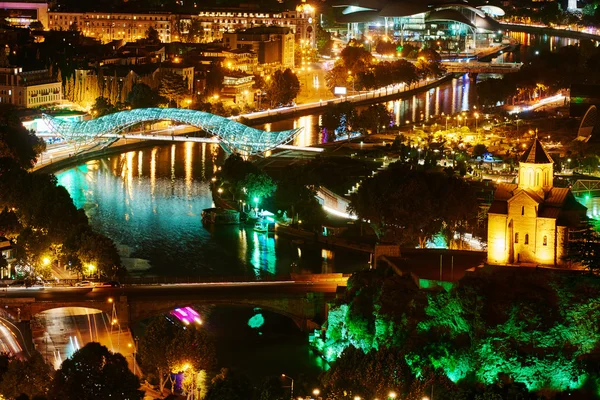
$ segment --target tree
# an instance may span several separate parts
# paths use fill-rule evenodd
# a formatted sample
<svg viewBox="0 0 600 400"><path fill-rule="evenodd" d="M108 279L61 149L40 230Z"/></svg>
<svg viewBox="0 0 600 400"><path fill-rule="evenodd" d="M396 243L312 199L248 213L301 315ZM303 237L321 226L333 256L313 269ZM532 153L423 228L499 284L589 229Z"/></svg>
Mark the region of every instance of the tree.
<svg viewBox="0 0 600 400"><path fill-rule="evenodd" d="M271 196L274 191L276 190L277 186L269 176L263 172L258 173L250 173L241 181L237 185L239 192L244 195L248 204L254 204L254 199L265 199Z"/></svg>
<svg viewBox="0 0 600 400"><path fill-rule="evenodd" d="M60 369L56 371L49 398L57 400L88 400L107 399L111 398L132 400L143 399L144 393L138 389L140 385L139 380L129 369L126 359L119 353L112 353L104 346L98 343L92 342L86 345L64 361Z"/></svg>
<svg viewBox="0 0 600 400"><path fill-rule="evenodd" d="M473 148L472 153L473 157L481 157L488 152L487 147L483 144L479 143L481 144L476 144Z"/></svg>
<svg viewBox="0 0 600 400"><path fill-rule="evenodd" d="M589 221L585 221L582 223L583 227L580 230L570 233L570 238L567 251L566 260L579 264L588 271L593 274L598 274L600 271L600 236L593 225Z"/></svg>
<svg viewBox="0 0 600 400"><path fill-rule="evenodd" d="M95 117L100 117L116 112L117 108L112 104L110 102L107 97L97 97L91 109L92 115Z"/></svg>
<svg viewBox="0 0 600 400"><path fill-rule="evenodd" d="M158 380L161 394L167 384L167 376L169 372L169 361L167 355L167 351L172 340L173 336L173 326L162 315L151 320L139 342L138 354L139 354L141 366L153 377Z"/></svg>
<svg viewBox="0 0 600 400"><path fill-rule="evenodd" d="M132 89L127 96L126 102L130 104L132 108L148 108L155 107L159 104L160 100L157 92L150 87L146 84L142 83L136 83L132 88Z"/></svg>
<svg viewBox="0 0 600 400"><path fill-rule="evenodd" d="M12 160L17 163L20 167L26 168L30 168L34 166L38 155L45 150L45 142L33 133L26 130L23 126L18 116L15 108L10 105L4 104L0 106L0 158L7 158Z"/></svg>
<svg viewBox="0 0 600 400"><path fill-rule="evenodd" d="M391 119L391 114L383 104L378 104L372 105L360 113L354 128L363 131L369 131L372 133L379 133L381 129L384 129L390 125Z"/></svg>
<svg viewBox="0 0 600 400"><path fill-rule="evenodd" d="M167 72L163 74L160 82L159 91L159 95L165 97L168 101L170 106L174 101L177 108L179 103L189 92L188 86L184 78L180 75L173 72Z"/></svg>
<svg viewBox="0 0 600 400"><path fill-rule="evenodd" d="M476 216L477 204L475 195L469 184L460 179L447 176L446 174L413 169L410 165L395 162L386 170L364 181L357 192L351 195L350 209L362 219L371 221L371 225L380 239L405 244L417 242L422 249L430 238L441 232L445 235L450 246L455 233L462 233L468 221Z"/></svg>
<svg viewBox="0 0 600 400"><path fill-rule="evenodd" d="M266 87L266 93L272 107L289 105L297 96L300 91L300 84L296 75L289 68L284 71L278 70L273 74Z"/></svg>
<svg viewBox="0 0 600 400"><path fill-rule="evenodd" d="M73 32L77 32L79 31L79 27L77 23L78 22L74 22L69 26L69 30Z"/></svg>
<svg viewBox="0 0 600 400"><path fill-rule="evenodd" d="M161 41L159 35L159 33L154 27L150 26L145 32L147 40L152 43L160 43Z"/></svg>
<svg viewBox="0 0 600 400"><path fill-rule="evenodd" d="M285 391L282 385L281 377L269 377L264 380L259 390L258 396L258 400L283 400L285 396Z"/></svg>
<svg viewBox="0 0 600 400"><path fill-rule="evenodd" d="M224 70L221 64L217 62L212 62L208 71L206 74L206 78L205 93L210 96L212 96L220 94L223 84L224 74Z"/></svg>
<svg viewBox="0 0 600 400"><path fill-rule="evenodd" d="M115 245L112 240L100 234L94 232L89 229L85 229L76 239L77 243L76 248L76 254L78 258L79 271L85 275L93 276L98 275L109 277L115 277L120 270L121 264L121 260Z"/></svg>
<svg viewBox="0 0 600 400"><path fill-rule="evenodd" d="M24 394L30 398L41 395L46 395L49 391L52 380L52 367L46 363L43 357L39 352L35 352L28 360L15 359L10 362L7 370L0 383L0 393L7 398L15 398Z"/></svg>
<svg viewBox="0 0 600 400"><path fill-rule="evenodd" d="M170 371L175 373L184 371L189 368L193 371L210 370L216 365L216 361L214 345L206 330L196 329L193 327L186 327L186 329L177 329L172 340L167 349L167 358Z"/></svg>
<svg viewBox="0 0 600 400"><path fill-rule="evenodd" d="M220 373L213 378L211 386L204 400L221 400L225 399L230 400L246 400L254 398L254 388L249 379L244 376L226 369L221 369Z"/></svg>
<svg viewBox="0 0 600 400"><path fill-rule="evenodd" d="M39 21L35 21L31 23L29 27L31 30L35 30L40 31L38 30L43 30L44 28L43 24Z"/></svg>

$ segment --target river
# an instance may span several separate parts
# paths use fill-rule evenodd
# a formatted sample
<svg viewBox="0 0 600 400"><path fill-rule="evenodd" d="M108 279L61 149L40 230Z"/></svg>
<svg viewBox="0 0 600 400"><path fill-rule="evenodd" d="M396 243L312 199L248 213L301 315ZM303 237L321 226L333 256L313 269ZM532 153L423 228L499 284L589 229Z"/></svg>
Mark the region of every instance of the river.
<svg viewBox="0 0 600 400"><path fill-rule="evenodd" d="M201 224L201 210L213 206L208 183L226 155L216 144L182 143L147 148L91 161L58 173L58 182L68 190L77 206L84 209L94 229L112 238L117 244L127 266L136 271L154 275L201 276L238 276L255 277L265 274L285 274L291 272L352 272L369 266L366 254L326 249L316 245L296 244L284 236L259 234L250 229L227 226L208 228ZM290 320L279 315L260 310L219 306L199 309L205 322L204 328L212 331L217 338L217 354L221 365L236 368L257 379L263 376L285 373L295 378L303 372L313 382L325 366L321 359L311 352L306 342L306 338ZM474 105L475 86L464 76L444 83L438 87L405 99L386 102L387 106L394 114L396 124L417 123L442 114L450 114L469 109ZM578 42L574 40L520 33L510 33L523 43L517 53L500 56L504 62L522 62L534 56L536 52ZM281 130L304 126L304 131L295 140L295 144L305 146L325 141L317 128L320 115L311 115L264 125L266 130ZM251 328L247 322L258 313L265 319L262 326ZM135 326L133 331L140 335L143 327Z"/></svg>

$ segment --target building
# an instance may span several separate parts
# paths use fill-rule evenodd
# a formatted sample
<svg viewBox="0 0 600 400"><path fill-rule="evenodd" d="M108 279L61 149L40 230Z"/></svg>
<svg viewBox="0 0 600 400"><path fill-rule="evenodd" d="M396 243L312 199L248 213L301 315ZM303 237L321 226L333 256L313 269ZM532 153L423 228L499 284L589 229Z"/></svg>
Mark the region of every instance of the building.
<svg viewBox="0 0 600 400"><path fill-rule="evenodd" d="M62 100L62 84L48 69L23 72L21 67L0 67L0 103L9 103L20 107L33 108L58 103Z"/></svg>
<svg viewBox="0 0 600 400"><path fill-rule="evenodd" d="M12 243L8 239L4 237L0 237L0 256L4 258L7 261L8 265L6 268L0 268L0 279L9 279L12 277L12 273L13 265L16 260L15 255L15 250L12 245Z"/></svg>
<svg viewBox="0 0 600 400"><path fill-rule="evenodd" d="M44 27L48 27L48 2L22 1L7 1L9 2L0 1L0 19L4 20L13 26L22 27L29 27L32 22L40 22Z"/></svg>
<svg viewBox="0 0 600 400"><path fill-rule="evenodd" d="M278 13L262 12L252 12L238 10L228 11L200 11L196 14L146 13L77 12L49 11L47 15L48 20L47 27L54 30L64 30L77 29L85 35L99 40L104 43L114 40L121 39L128 41L134 41L145 37L148 28L153 27L158 31L161 41L167 43L187 40L189 36L201 43L209 43L222 40L225 33L262 26L275 26L289 28L299 41L304 40L314 46L315 42L315 27L314 8L304 5L296 10ZM190 30L192 26L198 27L199 31L190 36Z"/></svg>
<svg viewBox="0 0 600 400"><path fill-rule="evenodd" d="M518 184L500 184L496 190L492 204L488 212L488 263L499 265L543 265L556 266L564 263L563 258L566 254L570 230L577 227L586 214L586 208L577 201L569 188L557 188L553 186L553 161L537 138L519 160Z"/></svg>
<svg viewBox="0 0 600 400"><path fill-rule="evenodd" d="M354 1L342 0L334 0L332 6L345 8L336 18L337 23L346 23L349 37L358 38L364 35L368 36L371 31L379 31L386 35L390 35L402 41L406 39L422 40L435 39L454 39L458 42L465 42L465 50L469 47L477 47L477 39L484 45L488 45L501 26L492 16L505 13L499 8L487 5L476 7L464 2L440 2L433 0L418 1L414 0L358 0ZM472 39L468 39L472 32Z"/></svg>
<svg viewBox="0 0 600 400"><path fill-rule="evenodd" d="M239 106L251 106L254 104L253 75L229 76L225 75L223 82L223 87L221 91L221 97L223 101L230 100Z"/></svg>
<svg viewBox="0 0 600 400"><path fill-rule="evenodd" d="M239 49L244 49L251 50L257 54L259 64L263 65L263 68L294 68L294 56L295 36L290 28L274 27L256 27L233 33L226 33L223 38L224 46L232 50Z"/></svg>
<svg viewBox="0 0 600 400"><path fill-rule="evenodd" d="M70 30L75 29L81 32L85 36L92 37L97 39L104 43L116 40L134 41L146 37L146 31L151 27L155 28L159 33L159 37L162 42L171 42L173 29L176 22L176 16L169 13L146 13L142 14L128 13L94 12L65 12L49 11L48 16L49 20L48 24L48 28L54 30Z"/></svg>

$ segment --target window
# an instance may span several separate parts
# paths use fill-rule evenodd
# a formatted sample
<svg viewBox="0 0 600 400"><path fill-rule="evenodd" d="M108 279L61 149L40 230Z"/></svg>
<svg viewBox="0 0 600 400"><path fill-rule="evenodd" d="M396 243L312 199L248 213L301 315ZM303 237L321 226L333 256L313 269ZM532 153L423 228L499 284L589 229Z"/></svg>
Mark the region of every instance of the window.
<svg viewBox="0 0 600 400"><path fill-rule="evenodd" d="M515 233L515 243L519 243L519 233Z"/></svg>
<svg viewBox="0 0 600 400"><path fill-rule="evenodd" d="M529 239L528 234L525 235L524 244L525 244L527 245L529 241Z"/></svg>
<svg viewBox="0 0 600 400"><path fill-rule="evenodd" d="M547 236L544 236L543 239L543 246L547 246Z"/></svg>
<svg viewBox="0 0 600 400"><path fill-rule="evenodd" d="M524 215L524 211L525 207L523 206L522 205L522 210L521 215Z"/></svg>

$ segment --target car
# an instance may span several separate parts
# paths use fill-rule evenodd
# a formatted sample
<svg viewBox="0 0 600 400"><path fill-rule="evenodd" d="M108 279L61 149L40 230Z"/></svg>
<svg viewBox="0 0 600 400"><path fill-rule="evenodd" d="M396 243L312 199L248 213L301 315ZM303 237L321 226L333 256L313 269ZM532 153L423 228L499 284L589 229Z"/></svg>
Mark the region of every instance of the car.
<svg viewBox="0 0 600 400"><path fill-rule="evenodd" d="M94 286L94 282L89 281L85 280L84 281L80 281L76 283L76 286L79 287L92 287Z"/></svg>
<svg viewBox="0 0 600 400"><path fill-rule="evenodd" d="M122 285L117 281L107 281L102 284L101 287L107 287L118 288Z"/></svg>

